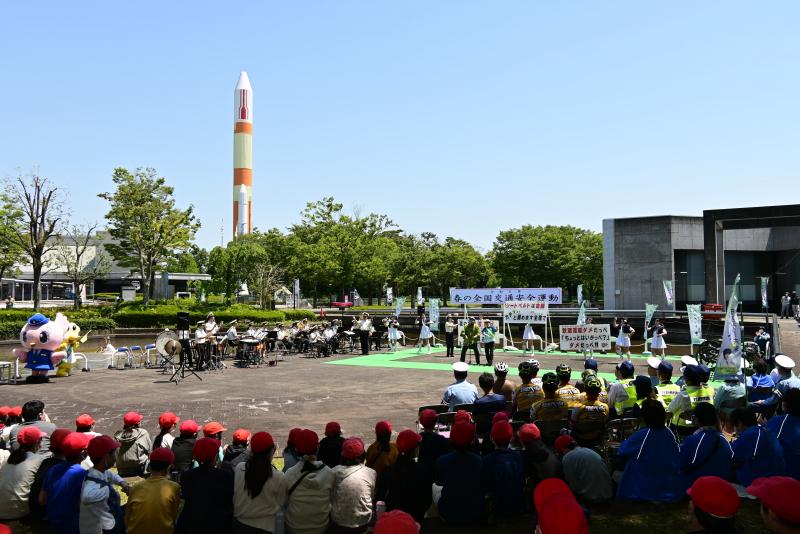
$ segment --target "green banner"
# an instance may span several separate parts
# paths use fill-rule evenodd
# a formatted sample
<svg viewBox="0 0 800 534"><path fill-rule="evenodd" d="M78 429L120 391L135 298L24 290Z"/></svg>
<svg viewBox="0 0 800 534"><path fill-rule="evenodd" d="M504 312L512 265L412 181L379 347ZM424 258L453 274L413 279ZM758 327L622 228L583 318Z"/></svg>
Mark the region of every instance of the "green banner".
<svg viewBox="0 0 800 534"><path fill-rule="evenodd" d="M646 317L645 322L649 325L652 321L653 316L658 307L658 305L654 304L647 304L646 302Z"/></svg>
<svg viewBox="0 0 800 534"><path fill-rule="evenodd" d="M738 292L740 280L740 276L738 273L731 289L731 296L728 303L724 328L715 374L715 380L724 380L732 378L736 378L740 370L742 354L742 349L741 330L737 310L739 302L739 296ZM725 355L726 349L730 349L730 354Z"/></svg>
<svg viewBox="0 0 800 534"><path fill-rule="evenodd" d="M698 344L702 343L702 321L701 304L692 304L687 306L688 318L692 344Z"/></svg>
<svg viewBox="0 0 800 534"><path fill-rule="evenodd" d="M429 313L430 327L431 331L439 332L440 310L440 299L436 298L430 298L429 301Z"/></svg>

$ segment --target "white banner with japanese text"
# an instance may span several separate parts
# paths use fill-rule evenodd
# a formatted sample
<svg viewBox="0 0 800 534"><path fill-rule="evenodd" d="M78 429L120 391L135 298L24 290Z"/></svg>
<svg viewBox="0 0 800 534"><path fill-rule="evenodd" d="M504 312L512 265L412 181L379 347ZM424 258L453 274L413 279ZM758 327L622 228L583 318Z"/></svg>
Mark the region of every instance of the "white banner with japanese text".
<svg viewBox="0 0 800 534"><path fill-rule="evenodd" d="M548 316L548 301L508 301L503 304L503 319L506 324L546 324Z"/></svg>
<svg viewBox="0 0 800 534"><path fill-rule="evenodd" d="M590 349L597 350L611 350L610 325L606 324L602 325L587 324L589 325L559 325L560 350L565 351L581 351Z"/></svg>
<svg viewBox="0 0 800 534"><path fill-rule="evenodd" d="M562 288L450 288L450 301L458 305L465 304L502 304L509 301L545 301L549 304L562 304Z"/></svg>

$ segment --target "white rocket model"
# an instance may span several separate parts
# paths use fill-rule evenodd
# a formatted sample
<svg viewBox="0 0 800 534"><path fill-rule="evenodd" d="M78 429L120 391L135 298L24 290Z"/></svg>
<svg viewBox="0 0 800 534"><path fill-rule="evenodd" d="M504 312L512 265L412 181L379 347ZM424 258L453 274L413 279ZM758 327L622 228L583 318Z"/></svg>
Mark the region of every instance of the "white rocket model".
<svg viewBox="0 0 800 534"><path fill-rule="evenodd" d="M245 235L249 233L249 229L250 227L248 219L249 210L248 207L248 193L245 185L240 185L238 191L238 218L237 225L238 235Z"/></svg>

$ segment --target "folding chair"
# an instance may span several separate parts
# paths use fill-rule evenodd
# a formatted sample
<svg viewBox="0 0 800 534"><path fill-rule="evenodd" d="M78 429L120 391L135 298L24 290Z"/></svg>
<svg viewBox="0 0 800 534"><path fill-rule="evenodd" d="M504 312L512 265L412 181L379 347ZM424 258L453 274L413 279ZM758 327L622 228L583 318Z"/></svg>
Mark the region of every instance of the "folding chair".
<svg viewBox="0 0 800 534"><path fill-rule="evenodd" d="M151 353L155 352L156 348L155 344L148 344L144 346L145 352L145 364L148 368L149 367L154 364L150 360Z"/></svg>
<svg viewBox="0 0 800 534"><path fill-rule="evenodd" d="M607 427L607 438L605 442L605 447L604 452L607 463L611 464L611 460L618 450L621 443L631 435L638 429L639 420L635 418L623 418L621 419L613 419L608 422Z"/></svg>
<svg viewBox="0 0 800 534"><path fill-rule="evenodd" d="M463 411L461 410L466 411L470 413L473 413L474 407L475 406L471 403L467 404L461 404L455 405L452 411L454 412Z"/></svg>
<svg viewBox="0 0 800 534"><path fill-rule="evenodd" d="M530 410L517 410L512 416L512 421L520 421L524 423L530 422Z"/></svg>
<svg viewBox="0 0 800 534"><path fill-rule="evenodd" d="M562 429L567 429L569 424L568 419L560 419L562 420L548 421L544 421L540 420L535 422L541 433L541 438L544 443L549 446L552 447L556 439L561 433Z"/></svg>
<svg viewBox="0 0 800 534"><path fill-rule="evenodd" d="M141 345L134 345L130 347L132 364L131 367L137 367L135 368L141 367L142 363L145 358L145 353ZM133 365L133 356L138 356L139 361L137 365Z"/></svg>
<svg viewBox="0 0 800 534"><path fill-rule="evenodd" d="M132 355L130 349L127 347L120 347L116 349L116 350L111 359L111 363L108 368L124 369L126 364L129 366L132 366ZM124 362L122 368L119 367L119 359L124 357ZM115 365L114 358L116 358L116 363Z"/></svg>

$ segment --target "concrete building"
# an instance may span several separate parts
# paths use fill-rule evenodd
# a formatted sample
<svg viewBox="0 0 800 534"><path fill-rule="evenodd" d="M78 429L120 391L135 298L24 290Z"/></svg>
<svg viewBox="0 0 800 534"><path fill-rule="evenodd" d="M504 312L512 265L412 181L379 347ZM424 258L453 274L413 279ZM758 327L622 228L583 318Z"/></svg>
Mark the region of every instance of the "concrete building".
<svg viewBox="0 0 800 534"><path fill-rule="evenodd" d="M746 311L761 311L760 277L769 276L768 299L770 311L779 313L780 297L787 291L800 291L800 205L776 206L703 211L703 217L669 215L637 218L607 219L603 221L604 247L604 304L606 309L642 309L645 303L658 304L661 310L669 309L663 287L663 280L671 280L674 288L676 310L684 310L687 303L725 303L730 294L731 286L737 273L741 275L741 297Z"/></svg>

